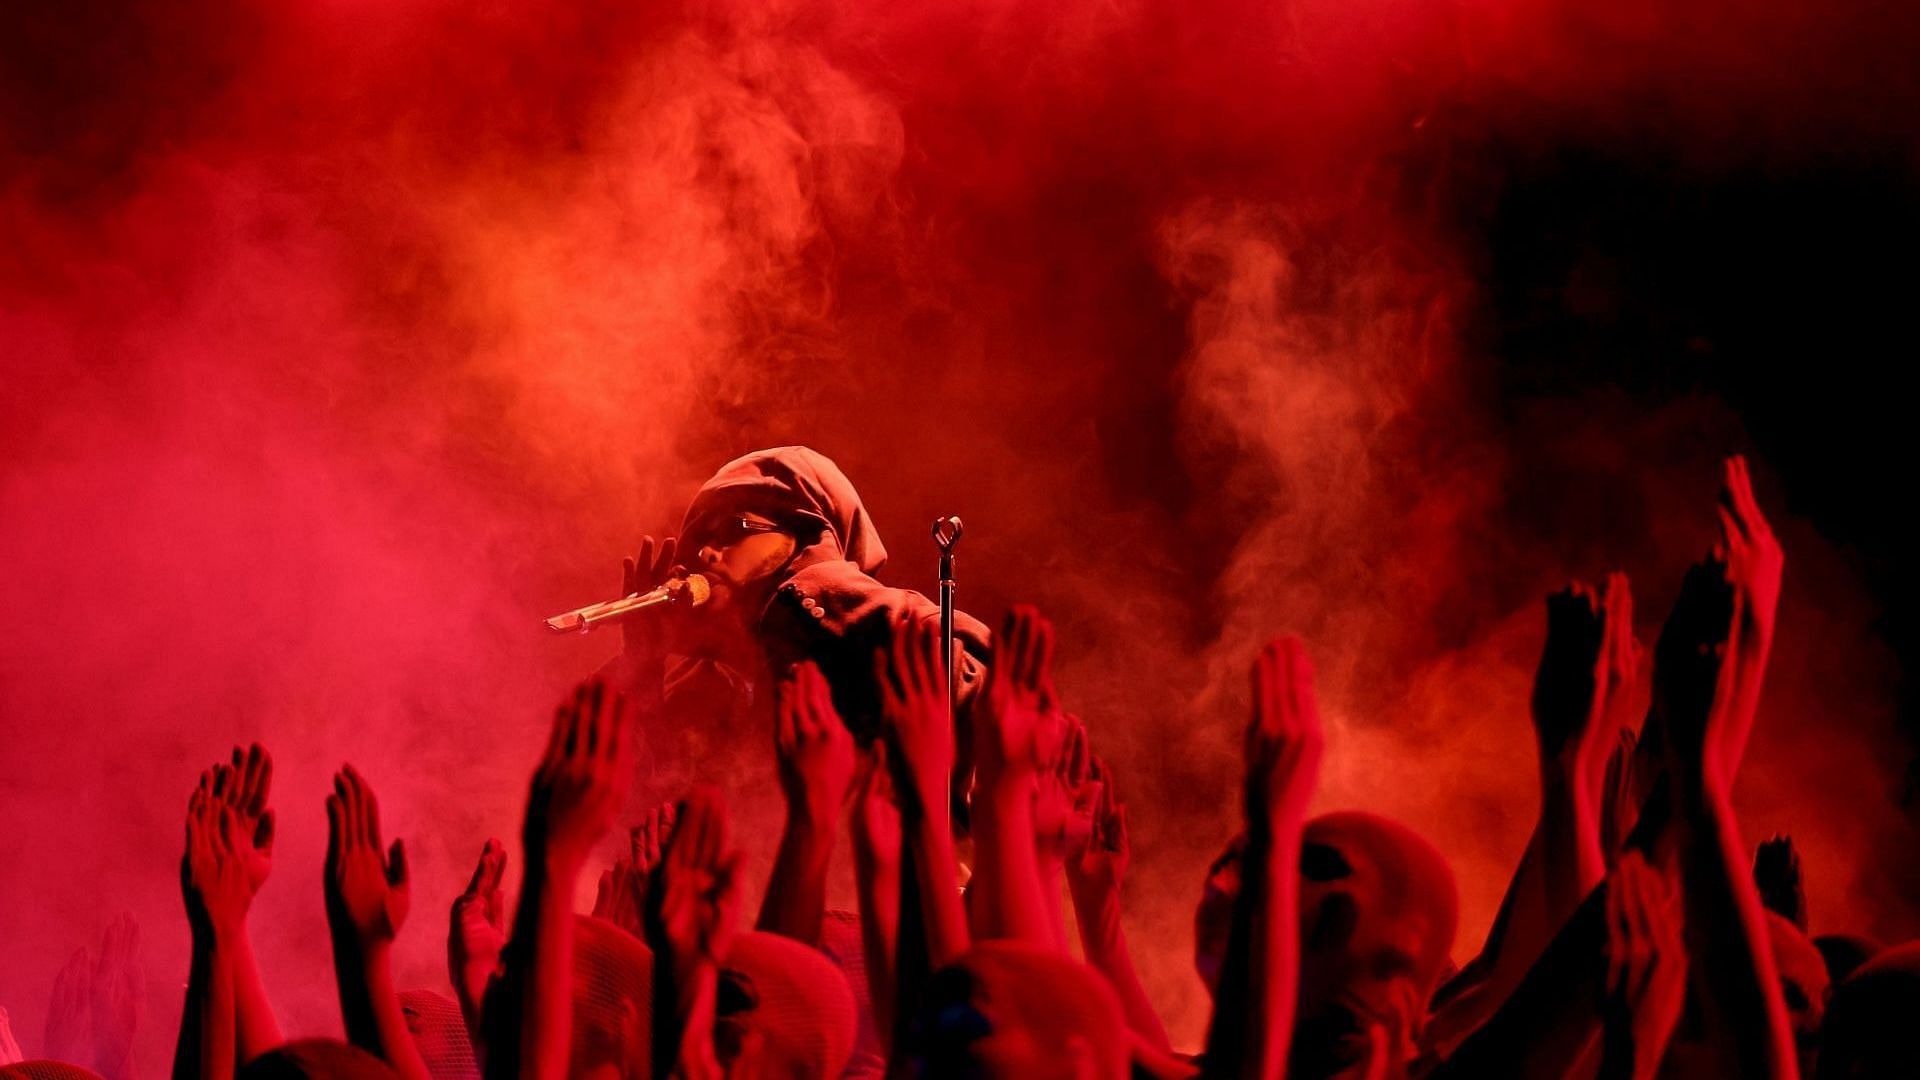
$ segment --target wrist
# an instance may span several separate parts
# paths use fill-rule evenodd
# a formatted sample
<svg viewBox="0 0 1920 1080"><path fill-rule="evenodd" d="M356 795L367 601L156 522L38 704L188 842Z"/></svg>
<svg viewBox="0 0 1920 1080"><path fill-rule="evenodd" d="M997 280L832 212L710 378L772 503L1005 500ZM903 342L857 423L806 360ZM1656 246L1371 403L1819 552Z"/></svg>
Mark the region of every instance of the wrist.
<svg viewBox="0 0 1920 1080"><path fill-rule="evenodd" d="M1570 753L1561 755L1549 762L1542 762L1541 781L1543 800L1568 800L1579 802L1588 798L1591 792L1592 771L1587 764Z"/></svg>
<svg viewBox="0 0 1920 1080"><path fill-rule="evenodd" d="M1282 800L1268 800L1252 809L1248 822L1250 839L1257 839L1269 845L1288 843L1297 848L1300 836L1304 833L1306 815L1304 806L1293 806Z"/></svg>
<svg viewBox="0 0 1920 1080"><path fill-rule="evenodd" d="M786 828L789 833L810 840L831 840L836 829L839 813L840 800L816 793L810 793L804 797L787 799L787 815Z"/></svg>
<svg viewBox="0 0 1920 1080"><path fill-rule="evenodd" d="M922 849L930 851L951 851L954 844L950 816L945 804L941 803L933 810L923 813L916 813L908 824L908 839Z"/></svg>
<svg viewBox="0 0 1920 1080"><path fill-rule="evenodd" d="M524 838L527 866L523 890L530 889L536 883L566 882L570 884L579 874L586 861L587 850L568 844L556 843L544 836L529 835Z"/></svg>
<svg viewBox="0 0 1920 1080"><path fill-rule="evenodd" d="M1104 875L1087 875L1068 873L1069 891L1073 899L1077 918L1085 930L1098 931L1118 924L1120 911L1120 884L1118 880ZM1103 934L1089 933L1090 938L1104 937Z"/></svg>
<svg viewBox="0 0 1920 1080"><path fill-rule="evenodd" d="M1712 809L1725 799L1725 787L1711 757L1690 758L1670 761L1666 770L1676 809L1682 814L1693 816Z"/></svg>
<svg viewBox="0 0 1920 1080"><path fill-rule="evenodd" d="M1003 788L1018 788L1032 785L1038 771L1029 764L1001 761L984 758L976 758L975 792L990 792Z"/></svg>
<svg viewBox="0 0 1920 1080"><path fill-rule="evenodd" d="M679 1012L684 1016L692 1004L717 987L718 966L697 949L670 948L669 960L674 998Z"/></svg>
<svg viewBox="0 0 1920 1080"><path fill-rule="evenodd" d="M244 916L236 918L230 916L216 917L210 913L205 920L193 920L192 935L195 946L204 950L211 950L217 947L224 952L231 950L244 935Z"/></svg>

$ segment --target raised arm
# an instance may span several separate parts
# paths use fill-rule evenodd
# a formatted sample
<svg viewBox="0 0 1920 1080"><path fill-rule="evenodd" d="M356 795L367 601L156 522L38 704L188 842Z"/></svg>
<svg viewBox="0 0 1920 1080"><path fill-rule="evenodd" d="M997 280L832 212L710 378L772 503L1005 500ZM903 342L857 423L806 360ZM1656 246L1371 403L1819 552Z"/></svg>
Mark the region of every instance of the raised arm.
<svg viewBox="0 0 1920 1080"><path fill-rule="evenodd" d="M140 930L131 915L122 914L109 925L102 938L92 977L93 1058L96 1071L106 1080L131 1080L134 1076L134 1040L145 999L145 974L139 960ZM252 835L242 826L239 834L243 841Z"/></svg>
<svg viewBox="0 0 1920 1080"><path fill-rule="evenodd" d="M1575 1070L1595 1046L1602 1026L1598 1009L1605 987L1609 931L1607 921L1609 892L1605 886L1588 897L1566 921L1520 983L1485 1023L1476 1028L1436 1066L1424 1072L1425 1080L1511 1080L1578 1075Z"/></svg>
<svg viewBox="0 0 1920 1080"><path fill-rule="evenodd" d="M661 850L666 838L671 835L676 807L673 802L663 802L629 830L629 852L603 873L597 888L592 915L620 927L645 942L648 934L644 913L647 909L649 889L662 858Z"/></svg>
<svg viewBox="0 0 1920 1080"><path fill-rule="evenodd" d="M1731 653L1733 664L1714 749L1721 772L1729 789L1736 776L1755 720L1773 638L1784 567L1784 553L1757 503L1745 457L1736 454L1725 461L1723 486L1716 507L1721 531L1720 546L1727 578L1740 593L1732 633L1738 648Z"/></svg>
<svg viewBox="0 0 1920 1080"><path fill-rule="evenodd" d="M1052 625L1031 606L1015 606L995 644L995 655L983 701L978 702L974 734L976 777L973 811L976 866L971 885L970 927L972 940L1012 939L1054 949L1059 945L1049 923L1034 842L1033 807L1040 772L1055 765L1063 726L1052 705L1051 661L1053 644Z"/></svg>
<svg viewBox="0 0 1920 1080"><path fill-rule="evenodd" d="M1703 1047L1722 1076L1782 1078L1798 1076L1792 1034L1768 940L1764 910L1750 876L1729 794L1728 766L1733 759L1730 725L1741 723L1741 679L1759 676L1740 655L1746 590L1725 562L1710 559L1690 571L1656 651L1655 700L1665 731L1666 770L1674 815L1673 836L1687 915L1685 934L1692 980L1702 1019Z"/></svg>
<svg viewBox="0 0 1920 1080"><path fill-rule="evenodd" d="M1448 1050L1493 1015L1527 973L1568 916L1607 873L1599 823L1609 759L1619 744L1617 701L1622 694L1621 673L1632 669L1631 597L1626 576L1614 572L1598 591L1578 583L1547 598L1547 631L1529 709L1535 734L1540 794L1540 814L1483 951L1469 966L1478 973L1471 987L1445 1003L1429 1026L1428 1039Z"/></svg>
<svg viewBox="0 0 1920 1080"><path fill-rule="evenodd" d="M235 937L244 931L244 922L251 896L241 859L238 826L229 807L213 792L216 770L203 773L189 804L186 822L186 847L181 866L182 891L192 933L192 957L172 1075L175 1080L229 1080L235 1075L235 1014L231 954Z"/></svg>
<svg viewBox="0 0 1920 1080"><path fill-rule="evenodd" d="M1309 662L1300 639L1286 636L1267 645L1253 668L1253 713L1245 739L1247 843L1227 960L1215 998L1216 1006L1208 1034L1206 1070L1208 1075L1277 1078L1284 1075L1298 998L1300 937L1298 876L1307 807L1315 789L1325 742Z"/></svg>
<svg viewBox="0 0 1920 1080"><path fill-rule="evenodd" d="M0 1066L13 1065L25 1060L22 1052L12 1031L10 1016L5 1008L0 1007Z"/></svg>
<svg viewBox="0 0 1920 1080"><path fill-rule="evenodd" d="M853 798L852 825L857 901L861 918L863 955L876 1028L883 1045L890 1050L893 1030L898 1020L898 944L901 902L902 824L884 740L876 740L860 765Z"/></svg>
<svg viewBox="0 0 1920 1080"><path fill-rule="evenodd" d="M723 1075L713 1038L720 961L726 956L740 921L742 855L729 844L726 807L717 790L699 787L684 802L666 851L650 920L655 926L654 940L660 943L655 966L655 1075L707 1080Z"/></svg>
<svg viewBox="0 0 1920 1080"><path fill-rule="evenodd" d="M383 1059L400 1074L413 1080L428 1080L427 1068L409 1033L391 973L391 947L410 909L410 884L403 842L396 839L390 848L383 847L377 800L370 786L350 764L334 776L334 791L326 801L329 824L325 899L332 940L338 993L349 1041Z"/></svg>
<svg viewBox="0 0 1920 1080"><path fill-rule="evenodd" d="M955 759L954 729L946 701L947 680L938 625L933 619L907 621L896 627L890 646L876 657L876 674L880 688L882 722L895 753L883 757L895 765L894 787L906 796L900 800L902 835L915 877L927 947L926 971L939 970L967 949L970 938L958 884L948 795Z"/></svg>
<svg viewBox="0 0 1920 1080"><path fill-rule="evenodd" d="M557 708L548 743L530 786L523 833L525 875L509 947L501 1027L488 1026L487 1076L559 1080L568 1074L571 1034L571 982L573 963L573 890L589 852L611 825L632 772L633 741L626 701L597 679L580 686Z"/></svg>
<svg viewBox="0 0 1920 1080"><path fill-rule="evenodd" d="M230 765L232 780L222 794L236 818L248 886L256 895L271 871L276 817L269 805L273 767L272 756L258 743L244 751L234 747ZM262 978L249 935L243 932L235 943L233 980L237 1012L237 1067L280 1045L284 1040Z"/></svg>
<svg viewBox="0 0 1920 1080"><path fill-rule="evenodd" d="M759 916L758 928L817 946L825 911L827 876L840 818L855 766L853 740L834 707L827 681L812 661L796 665L778 684L775 708L775 748L785 805L785 826Z"/></svg>
<svg viewBox="0 0 1920 1080"><path fill-rule="evenodd" d="M467 1030L477 1055L484 1056L481 1021L483 1001L490 984L498 974L506 939L505 933L503 880L508 860L504 846L498 839L487 839L466 888L452 903L449 920L448 971Z"/></svg>
<svg viewBox="0 0 1920 1080"><path fill-rule="evenodd" d="M1092 758L1093 782L1099 785L1091 838L1065 866L1083 950L1088 963L1103 973L1119 995L1132 1033L1153 1050L1164 1053L1172 1049L1164 1025L1147 995L1131 957L1122 917L1121 888L1130 860L1130 845L1125 806L1119 801L1110 768L1097 756Z"/></svg>
<svg viewBox="0 0 1920 1080"><path fill-rule="evenodd" d="M1095 812L1099 799L1099 782L1092 776L1091 753L1086 729L1078 718L1064 713L1065 734L1062 749L1053 767L1039 772L1034 803L1035 847L1049 927L1061 952L1068 950L1063 895L1067 863L1083 854L1092 840Z"/></svg>

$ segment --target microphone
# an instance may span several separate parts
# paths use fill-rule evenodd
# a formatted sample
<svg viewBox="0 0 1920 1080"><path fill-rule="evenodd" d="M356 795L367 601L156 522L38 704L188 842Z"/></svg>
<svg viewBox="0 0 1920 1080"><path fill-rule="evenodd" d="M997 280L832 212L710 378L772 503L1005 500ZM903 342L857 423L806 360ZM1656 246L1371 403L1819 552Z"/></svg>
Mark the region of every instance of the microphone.
<svg viewBox="0 0 1920 1080"><path fill-rule="evenodd" d="M697 607L706 603L711 597L711 584L705 576L696 573L670 580L649 591L573 610L544 620L546 627L557 633L587 633L599 626L626 620L646 610L668 606Z"/></svg>

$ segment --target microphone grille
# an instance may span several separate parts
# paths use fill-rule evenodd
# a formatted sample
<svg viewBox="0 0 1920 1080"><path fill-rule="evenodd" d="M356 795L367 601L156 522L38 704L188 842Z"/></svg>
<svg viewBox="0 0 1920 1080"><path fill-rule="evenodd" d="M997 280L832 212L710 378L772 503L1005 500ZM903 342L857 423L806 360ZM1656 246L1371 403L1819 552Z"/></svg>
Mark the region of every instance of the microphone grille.
<svg viewBox="0 0 1920 1080"><path fill-rule="evenodd" d="M688 575L685 579L683 596L686 603L690 606L700 606L707 602L711 595L711 584L705 576L696 573Z"/></svg>

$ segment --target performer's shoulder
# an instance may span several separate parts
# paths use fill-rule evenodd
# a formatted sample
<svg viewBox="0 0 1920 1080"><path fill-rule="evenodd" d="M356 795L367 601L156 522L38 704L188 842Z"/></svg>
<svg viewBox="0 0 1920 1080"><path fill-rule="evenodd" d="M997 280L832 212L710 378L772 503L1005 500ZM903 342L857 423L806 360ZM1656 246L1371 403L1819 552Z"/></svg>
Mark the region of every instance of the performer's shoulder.
<svg viewBox="0 0 1920 1080"><path fill-rule="evenodd" d="M904 610L910 614L922 614L931 603L918 593L888 586L864 572L851 561L833 560L813 564L798 571L778 588L775 595L779 601L797 609L801 615L817 622L825 629L839 633L884 613Z"/></svg>

